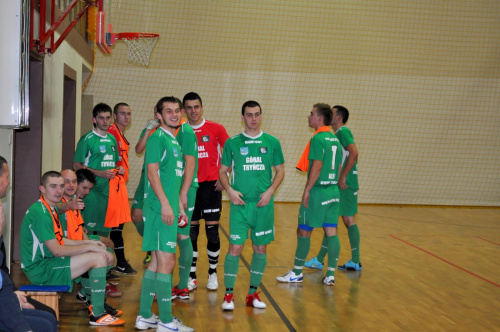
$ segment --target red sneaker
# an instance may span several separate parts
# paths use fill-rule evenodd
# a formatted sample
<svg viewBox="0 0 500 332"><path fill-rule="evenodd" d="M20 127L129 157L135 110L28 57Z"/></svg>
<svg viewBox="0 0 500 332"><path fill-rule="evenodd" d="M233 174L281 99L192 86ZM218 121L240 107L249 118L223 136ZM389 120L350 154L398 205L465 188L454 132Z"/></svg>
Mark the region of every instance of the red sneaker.
<svg viewBox="0 0 500 332"><path fill-rule="evenodd" d="M176 286L174 286L174 287L172 290L171 300L173 300L177 298L183 300L189 299L189 292L188 288L180 289Z"/></svg>
<svg viewBox="0 0 500 332"><path fill-rule="evenodd" d="M119 297L122 295L121 291L119 291L116 283L108 283L105 290L105 294L110 297Z"/></svg>
<svg viewBox="0 0 500 332"><path fill-rule="evenodd" d="M246 298L246 304L247 306L257 308L262 309L266 308L266 304L260 300L259 296L258 295L259 292L257 292L253 294L248 294Z"/></svg>

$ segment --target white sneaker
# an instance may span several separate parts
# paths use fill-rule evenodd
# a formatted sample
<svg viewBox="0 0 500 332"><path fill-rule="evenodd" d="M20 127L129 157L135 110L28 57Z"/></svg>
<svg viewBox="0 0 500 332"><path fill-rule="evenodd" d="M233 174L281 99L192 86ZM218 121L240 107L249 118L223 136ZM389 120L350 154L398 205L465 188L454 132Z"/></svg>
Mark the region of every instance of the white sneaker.
<svg viewBox="0 0 500 332"><path fill-rule="evenodd" d="M231 310L231 311L234 310L234 302L233 297L234 299L234 294L230 293L226 293L224 297L224 301L222 304L222 308L224 311Z"/></svg>
<svg viewBox="0 0 500 332"><path fill-rule="evenodd" d="M334 281L334 276L325 276L322 280L323 284L330 286L334 286L335 280Z"/></svg>
<svg viewBox="0 0 500 332"><path fill-rule="evenodd" d="M195 279L191 279L193 278L189 277L188 282L188 290L191 291L192 291L197 288L197 280Z"/></svg>
<svg viewBox="0 0 500 332"><path fill-rule="evenodd" d="M250 295L250 294L247 295L246 300L246 305L250 307L259 308L257 309L262 309L266 308L266 304L260 300L259 295L258 297L258 292L255 293Z"/></svg>
<svg viewBox="0 0 500 332"><path fill-rule="evenodd" d="M158 325L157 330L159 332L193 332L194 330L193 328L185 326L178 318L174 317L172 321L168 323L163 323L160 321L158 321Z"/></svg>
<svg viewBox="0 0 500 332"><path fill-rule="evenodd" d="M217 274L214 272L208 276L208 280L207 287L209 290L217 290L218 288L218 281Z"/></svg>
<svg viewBox="0 0 500 332"><path fill-rule="evenodd" d="M287 283L301 283L303 280L303 274L301 273L298 275L296 275L293 271L293 270L288 271L288 272L281 276L277 277L276 278L277 281Z"/></svg>
<svg viewBox="0 0 500 332"><path fill-rule="evenodd" d="M137 316L136 321L135 328L141 330L146 330L150 328L155 329L153 328L157 328L158 323L157 318L157 316L153 314L150 318L145 318L141 316Z"/></svg>

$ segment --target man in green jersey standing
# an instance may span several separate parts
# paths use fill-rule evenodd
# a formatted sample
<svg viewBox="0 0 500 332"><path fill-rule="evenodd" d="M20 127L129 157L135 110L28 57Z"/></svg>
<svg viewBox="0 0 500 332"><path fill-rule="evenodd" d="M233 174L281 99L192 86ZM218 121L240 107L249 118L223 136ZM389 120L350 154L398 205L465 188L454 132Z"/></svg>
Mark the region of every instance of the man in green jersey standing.
<svg viewBox="0 0 500 332"><path fill-rule="evenodd" d="M93 117L94 129L82 136L78 143L73 162L73 169L76 171L80 169L88 169L93 172L96 177L96 184L83 201L85 205L93 208L83 210L82 215L85 222L85 226L91 235L97 235L108 237L111 229L104 226L108 204L109 190L109 179L114 178L117 172L124 175L125 170L122 166L117 167L119 156L116 139L110 134L107 131L111 123L112 113L111 107L104 103L100 103L95 106L93 110Z"/></svg>
<svg viewBox="0 0 500 332"><path fill-rule="evenodd" d="M316 131L309 143L308 164L308 174L299 212L297 233L298 241L293 269L283 275L276 278L278 282L291 283L300 283L303 279L302 272L305 260L310 249L310 239L313 229L322 227L327 238L328 248L328 270L322 282L326 285L334 285L334 275L340 251L340 244L337 234L337 224L339 213L339 190L337 184L341 172L342 154L340 142L329 129L333 115L331 107L327 104L315 104L308 118L310 127Z"/></svg>
<svg viewBox="0 0 500 332"><path fill-rule="evenodd" d="M340 215L347 229L352 255L352 259L342 265L338 266L339 270L361 271L362 267L360 260L360 233L354 217L357 213L358 201L358 189L359 191L357 164L358 152L351 130L345 126L349 117L349 111L343 106L337 105L333 107L333 117L331 125L342 146L343 154L343 165L342 172L339 179L340 199ZM326 237L324 237L322 245L318 255L305 263L305 267L319 269L323 269L323 260L327 253L327 248Z"/></svg>
<svg viewBox="0 0 500 332"><path fill-rule="evenodd" d="M262 117L262 111L260 105L255 101L246 101L242 107L242 120L245 125L245 131L231 138L226 141L219 171L219 179L230 198L230 237L229 249L225 259L224 272L225 294L222 310L234 310L234 296L233 291L238 270L240 256L250 229L254 252L250 268L251 272L249 292L246 298L246 305L257 308L265 308L266 304L261 301L256 291L262 279L267 262L266 248L269 243L274 240L274 203L273 194L282 182L285 173L284 166L284 158L279 140L275 137L261 131L260 124ZM233 168L230 182L227 173L231 166ZM273 166L275 170L275 175L273 180Z"/></svg>
<svg viewBox="0 0 500 332"><path fill-rule="evenodd" d="M135 328L140 329L157 328L157 331L193 331L195 330L183 325L177 318L172 315L171 301L172 283L172 274L175 264L175 256L177 241L178 217L186 218L182 203L179 198L182 182L184 167L183 157L181 148L174 135L182 116L182 103L176 97L164 97L158 101L156 108L156 116L160 122L160 127L147 139L145 159L145 171L146 179L143 211L144 219L143 250L152 252L151 261L143 276L142 283L139 314L137 318ZM155 293L157 297L159 320L151 311Z"/></svg>

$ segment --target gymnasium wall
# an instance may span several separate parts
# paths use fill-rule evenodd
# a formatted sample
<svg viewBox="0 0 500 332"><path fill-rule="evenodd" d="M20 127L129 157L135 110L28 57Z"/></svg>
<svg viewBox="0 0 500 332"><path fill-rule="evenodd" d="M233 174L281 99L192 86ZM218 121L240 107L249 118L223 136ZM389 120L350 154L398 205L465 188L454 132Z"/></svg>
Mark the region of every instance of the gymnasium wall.
<svg viewBox="0 0 500 332"><path fill-rule="evenodd" d="M276 196L277 201L299 202L306 179L294 166L313 131L308 128L306 118L315 102L345 105L352 113L348 125L353 132L359 152L360 203L500 206L500 114L498 107L500 100L500 2L495 0L457 1L409 1L405 0L357 1L193 1L189 0L165 1L112 0L108 3L114 32L155 32L161 35L148 68L128 64L125 43L117 42L110 57L96 51L95 70L85 94L92 95L95 103L102 101L113 105L118 102L128 102L133 110L133 123L125 133L132 145L130 156L132 172L129 182L129 195L133 195L138 182L143 158L132 151L157 99L168 94L182 98L186 92L195 91L202 96L206 118L224 124L230 136L241 132L243 127L239 114L243 102L250 99L258 100L263 109L262 129L281 140L286 160L286 177Z"/></svg>

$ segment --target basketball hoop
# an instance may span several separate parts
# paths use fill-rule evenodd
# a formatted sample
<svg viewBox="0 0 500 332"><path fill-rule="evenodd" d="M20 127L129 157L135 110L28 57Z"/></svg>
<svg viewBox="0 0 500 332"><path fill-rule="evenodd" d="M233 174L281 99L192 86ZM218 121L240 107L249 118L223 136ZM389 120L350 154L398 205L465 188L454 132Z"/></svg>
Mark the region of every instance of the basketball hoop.
<svg viewBox="0 0 500 332"><path fill-rule="evenodd" d="M113 45L116 40L122 40L127 44L128 48L128 61L131 63L143 66L148 66L150 60L150 56L155 45L159 38L159 34L149 33L116 33L118 34L110 33L112 34L107 33L107 43L109 46Z"/></svg>

